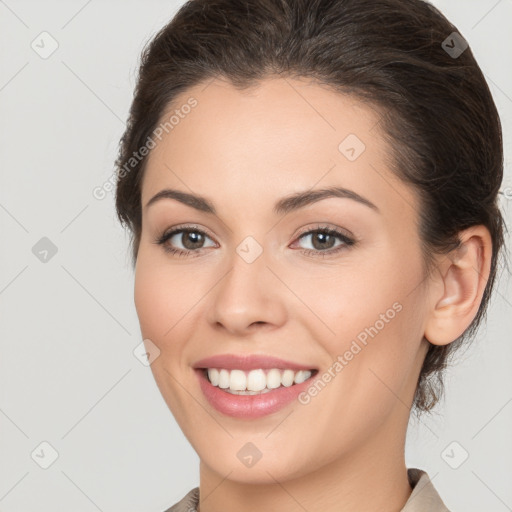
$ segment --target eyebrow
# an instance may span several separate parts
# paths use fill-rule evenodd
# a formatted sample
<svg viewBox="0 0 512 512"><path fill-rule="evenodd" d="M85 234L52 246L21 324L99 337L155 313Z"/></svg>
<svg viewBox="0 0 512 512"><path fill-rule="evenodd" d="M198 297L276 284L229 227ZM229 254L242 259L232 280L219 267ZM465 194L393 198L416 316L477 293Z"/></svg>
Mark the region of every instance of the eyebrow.
<svg viewBox="0 0 512 512"><path fill-rule="evenodd" d="M376 211L379 211L378 207L368 199L351 190L341 187L332 187L320 189L311 190L295 193L285 197L276 202L272 211L277 215L284 215L324 199L336 197L351 199ZM208 200L201 196L188 193L173 189L163 189L152 197L146 204L145 209L160 200L165 199L173 199L178 201L197 210L210 214L217 215L214 205Z"/></svg>

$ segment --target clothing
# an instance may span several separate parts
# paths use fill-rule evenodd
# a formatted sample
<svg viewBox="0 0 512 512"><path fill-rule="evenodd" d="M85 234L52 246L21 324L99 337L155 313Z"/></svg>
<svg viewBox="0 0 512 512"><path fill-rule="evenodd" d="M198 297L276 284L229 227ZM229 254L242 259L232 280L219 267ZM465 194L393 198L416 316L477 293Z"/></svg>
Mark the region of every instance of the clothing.
<svg viewBox="0 0 512 512"><path fill-rule="evenodd" d="M432 484L427 472L414 468L407 469L409 482L413 490L405 505L400 512L451 512L444 504L436 490ZM190 491L178 502L163 512L197 512L197 507L199 503L199 486Z"/></svg>

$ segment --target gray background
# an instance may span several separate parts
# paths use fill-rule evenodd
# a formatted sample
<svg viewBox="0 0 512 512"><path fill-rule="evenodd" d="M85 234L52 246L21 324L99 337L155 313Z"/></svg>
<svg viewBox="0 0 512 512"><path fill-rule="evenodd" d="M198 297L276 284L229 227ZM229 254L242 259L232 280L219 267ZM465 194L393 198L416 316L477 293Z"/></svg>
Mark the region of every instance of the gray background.
<svg viewBox="0 0 512 512"><path fill-rule="evenodd" d="M0 1L0 228L2 248L0 254L0 510L4 512L72 510L76 512L103 511L162 511L198 484L198 460L163 401L151 373L132 353L142 340L133 303L133 278L127 247L128 238L116 221L112 193L102 200L95 199L91 191L109 179L132 95L141 46L172 16L182 1L22 1ZM512 302L508 277L503 273L485 325L480 331L478 339L448 374L446 399L433 417L411 422L406 451L407 465L426 469L448 506L455 511L512 511L512 423L511 332ZM435 2L469 42L485 74L502 117L505 138L506 176L501 203L510 223L512 208L511 146L512 122L512 0L439 0ZM50 50L54 39L59 48L46 59L40 53ZM59 456L51 465L51 449L42 442L49 443Z"/></svg>

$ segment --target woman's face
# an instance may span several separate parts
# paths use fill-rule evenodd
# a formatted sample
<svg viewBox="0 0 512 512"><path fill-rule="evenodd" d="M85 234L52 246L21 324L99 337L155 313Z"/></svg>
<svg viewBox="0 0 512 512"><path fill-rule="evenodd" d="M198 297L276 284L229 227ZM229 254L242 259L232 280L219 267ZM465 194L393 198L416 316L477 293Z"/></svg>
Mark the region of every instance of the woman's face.
<svg viewBox="0 0 512 512"><path fill-rule="evenodd" d="M150 366L164 399L206 468L233 480L262 483L302 476L329 464L360 460L367 465L378 452L383 456L400 452L416 383L427 345L423 338L428 303L418 228L418 199L413 190L396 178L387 165L389 150L381 136L378 113L364 103L304 80L275 78L242 92L220 79L183 92L164 121L177 109L173 123L150 154L142 186L143 224L135 275L135 303L143 337L150 353L156 345L160 353ZM270 368L294 370L299 367L318 370L308 381L252 396L238 396L206 382L199 360L225 354L276 357L288 363L256 362L244 372L222 373L235 384L241 373L248 377L250 369L262 368L266 380ZM197 201L181 201L171 194L146 204L165 188L203 198L211 208ZM283 199L335 187L342 191L336 195L313 195L303 202ZM238 367L234 363L210 363L217 369ZM193 108L183 107L192 96L197 102ZM177 229L162 245L154 242ZM257 383L263 373L256 372L248 379Z"/></svg>

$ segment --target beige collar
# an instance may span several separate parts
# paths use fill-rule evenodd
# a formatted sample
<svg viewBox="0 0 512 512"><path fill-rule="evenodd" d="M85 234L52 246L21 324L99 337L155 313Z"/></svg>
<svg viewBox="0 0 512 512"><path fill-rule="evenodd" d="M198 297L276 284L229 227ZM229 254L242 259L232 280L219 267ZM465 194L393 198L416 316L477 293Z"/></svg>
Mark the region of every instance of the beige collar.
<svg viewBox="0 0 512 512"><path fill-rule="evenodd" d="M410 486L414 489L405 505L400 512L450 512L446 507L432 484L428 474L424 471L414 468L407 469ZM199 486L193 489L177 503L164 512L197 512L197 507L199 503Z"/></svg>

